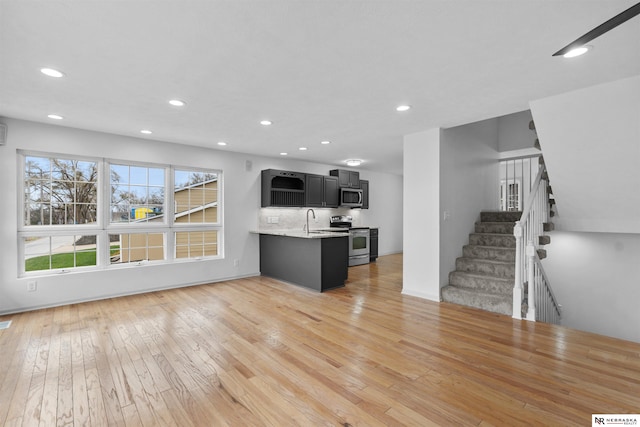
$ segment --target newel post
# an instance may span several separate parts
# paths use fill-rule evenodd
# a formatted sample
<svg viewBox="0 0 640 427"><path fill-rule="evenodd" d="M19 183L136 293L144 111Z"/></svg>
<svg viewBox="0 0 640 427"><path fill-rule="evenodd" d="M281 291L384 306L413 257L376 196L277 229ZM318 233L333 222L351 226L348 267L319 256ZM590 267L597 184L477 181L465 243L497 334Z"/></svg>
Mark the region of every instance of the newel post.
<svg viewBox="0 0 640 427"><path fill-rule="evenodd" d="M523 228L521 222L517 221L514 227L514 235L516 240L515 265L515 278L513 292L513 304L512 317L518 319L522 319L522 311L523 283L522 270L523 266L522 264L523 260L522 255L522 244Z"/></svg>
<svg viewBox="0 0 640 427"><path fill-rule="evenodd" d="M535 292L536 288L535 279L535 260L534 260L536 249L532 241L530 239L527 244L526 251L527 264L528 266L527 270L528 292L528 309L527 313L526 318L531 321L536 321L535 308Z"/></svg>

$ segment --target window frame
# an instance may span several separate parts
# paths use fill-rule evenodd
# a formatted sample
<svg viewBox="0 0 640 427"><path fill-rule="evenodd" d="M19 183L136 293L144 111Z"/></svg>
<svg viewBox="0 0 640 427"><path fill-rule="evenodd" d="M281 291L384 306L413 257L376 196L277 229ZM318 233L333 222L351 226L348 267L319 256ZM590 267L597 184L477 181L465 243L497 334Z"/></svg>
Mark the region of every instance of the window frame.
<svg viewBox="0 0 640 427"><path fill-rule="evenodd" d="M18 150L17 155L17 168L18 182L17 201L18 273L19 277L54 275L61 273L129 268L145 264L164 264L194 262L204 259L210 260L224 259L224 249L223 238L224 234L222 201L223 189L223 170L181 166L167 164L87 156L69 155L58 153ZM26 161L27 157L38 157L56 159L95 162L97 166L97 203L96 222L91 224L63 224L27 225L25 221L26 181L25 183ZM111 168L112 164L133 167L160 168L164 170L164 197L162 221L156 221L111 223ZM38 236L48 237L63 235L96 235L96 265L45 270L25 271L25 239ZM214 173L217 177L217 222L179 223L173 220L175 216L174 179L176 170L189 172ZM111 263L111 244L109 236L113 234L137 234L163 234L164 250L163 260L148 260L120 263ZM217 255L189 258L177 258L175 237L177 232L190 232L217 231Z"/></svg>

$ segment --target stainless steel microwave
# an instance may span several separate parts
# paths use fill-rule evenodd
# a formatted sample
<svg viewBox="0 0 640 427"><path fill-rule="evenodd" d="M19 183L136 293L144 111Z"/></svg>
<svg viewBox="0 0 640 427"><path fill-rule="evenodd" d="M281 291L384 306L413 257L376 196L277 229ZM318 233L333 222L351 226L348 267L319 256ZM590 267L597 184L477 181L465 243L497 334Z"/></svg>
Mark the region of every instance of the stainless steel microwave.
<svg viewBox="0 0 640 427"><path fill-rule="evenodd" d="M340 188L340 206L346 207L357 208L362 207L363 201L363 189L347 188Z"/></svg>

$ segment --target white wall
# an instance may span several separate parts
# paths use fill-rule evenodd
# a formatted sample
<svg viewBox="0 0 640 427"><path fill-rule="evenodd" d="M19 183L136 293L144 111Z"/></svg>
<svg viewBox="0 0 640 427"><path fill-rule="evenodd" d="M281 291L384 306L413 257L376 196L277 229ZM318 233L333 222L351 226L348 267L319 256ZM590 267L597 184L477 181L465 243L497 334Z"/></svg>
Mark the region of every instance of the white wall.
<svg viewBox="0 0 640 427"><path fill-rule="evenodd" d="M628 234L568 232L555 231L551 233L552 244L546 246L548 256L542 263L551 282L557 298L563 306L563 315L562 324L569 327L633 341L640 342L640 310L638 304L640 300L640 234Z"/></svg>
<svg viewBox="0 0 640 427"><path fill-rule="evenodd" d="M0 240L3 246L0 261L0 313L5 313L119 295L143 292L156 289L206 283L259 274L259 248L257 235L249 234L249 230L257 229L260 204L260 170L270 168L295 170L326 175L333 166L268 158L148 140L4 118L0 122L8 125L7 145L0 147L0 187L4 205L0 212ZM26 292L27 278L18 278L17 239L18 206L17 149L34 151L156 163L183 166L222 169L224 182L223 202L225 259L158 265L136 266L116 269L60 274L38 277L38 291ZM380 252L389 253L402 251L401 229L403 223L393 216L398 212L386 205L385 200L401 207L402 178L394 175L363 172L363 178L370 178L371 208L366 214L366 221L380 227ZM253 164L250 171L245 170L247 159ZM240 260L238 267L234 266L234 259Z"/></svg>
<svg viewBox="0 0 640 427"><path fill-rule="evenodd" d="M638 164L640 157L640 75L532 102L531 107L557 205L558 215L553 219L558 229L569 231L586 231L640 233L640 168Z"/></svg>
<svg viewBox="0 0 640 427"><path fill-rule="evenodd" d="M440 206L439 202L440 184L440 162L441 132L439 128L404 136L404 197L403 210L404 222L403 293L436 301L440 300L439 272L440 266Z"/></svg>
<svg viewBox="0 0 640 427"><path fill-rule="evenodd" d="M498 126L498 152L512 151L532 148L535 142L536 136L535 132L529 130L529 123L532 119L532 115L530 110L526 110L521 112L511 114L497 118Z"/></svg>
<svg viewBox="0 0 640 427"><path fill-rule="evenodd" d="M440 231L440 275L439 282L441 287L448 285L448 274L455 269L455 260L462 255L462 247L469 241L469 233L473 232L475 222L479 220L480 212L484 210L497 210L499 199L497 151L498 147L498 131L497 120L492 119L443 130L440 147L440 213L439 217ZM449 214L445 221L445 213Z"/></svg>

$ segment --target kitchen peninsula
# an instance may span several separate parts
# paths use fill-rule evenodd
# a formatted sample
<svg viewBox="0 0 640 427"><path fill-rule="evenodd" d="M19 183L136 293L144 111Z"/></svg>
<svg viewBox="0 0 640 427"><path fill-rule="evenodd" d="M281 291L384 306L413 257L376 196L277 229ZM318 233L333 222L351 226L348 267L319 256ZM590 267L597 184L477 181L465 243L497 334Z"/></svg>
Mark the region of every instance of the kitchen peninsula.
<svg viewBox="0 0 640 427"><path fill-rule="evenodd" d="M321 292L334 288L343 287L348 275L348 233L336 232L279 230L253 231L260 236L260 270L262 275L312 289Z"/></svg>

